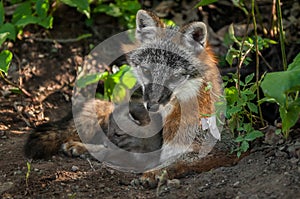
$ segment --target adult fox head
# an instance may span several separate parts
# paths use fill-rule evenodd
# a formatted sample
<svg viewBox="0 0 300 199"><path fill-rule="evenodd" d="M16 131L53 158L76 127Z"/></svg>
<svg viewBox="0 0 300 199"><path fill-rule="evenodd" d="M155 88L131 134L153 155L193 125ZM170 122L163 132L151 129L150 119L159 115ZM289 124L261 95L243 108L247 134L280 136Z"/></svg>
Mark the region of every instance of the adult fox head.
<svg viewBox="0 0 300 199"><path fill-rule="evenodd" d="M151 12L141 10L137 12L136 23L136 38L140 44L139 47L129 54L129 62L134 68L137 79L143 90L143 96L147 109L151 111L157 111L161 105L165 105L175 96L179 101L187 101L193 97L197 96L204 79L203 79L207 66L199 57L205 49L206 45L207 33L206 25L201 22L193 22L181 28L173 27L167 27Z"/></svg>

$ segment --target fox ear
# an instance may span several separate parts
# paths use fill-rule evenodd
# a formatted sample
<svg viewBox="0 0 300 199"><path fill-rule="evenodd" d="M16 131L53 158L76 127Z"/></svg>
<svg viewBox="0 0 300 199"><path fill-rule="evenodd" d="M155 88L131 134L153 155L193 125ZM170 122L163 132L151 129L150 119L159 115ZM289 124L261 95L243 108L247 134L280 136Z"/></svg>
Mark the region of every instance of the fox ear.
<svg viewBox="0 0 300 199"><path fill-rule="evenodd" d="M151 40L155 37L157 30L157 28L162 28L165 26L164 25L160 20L154 13L147 11L143 10L139 10L137 13L136 18L136 39L137 39L141 42L146 42Z"/></svg>
<svg viewBox="0 0 300 199"><path fill-rule="evenodd" d="M207 36L207 30L206 25L202 22L194 22L185 26L181 29L182 37L182 44L189 48L193 51L197 53L201 52L206 46Z"/></svg>

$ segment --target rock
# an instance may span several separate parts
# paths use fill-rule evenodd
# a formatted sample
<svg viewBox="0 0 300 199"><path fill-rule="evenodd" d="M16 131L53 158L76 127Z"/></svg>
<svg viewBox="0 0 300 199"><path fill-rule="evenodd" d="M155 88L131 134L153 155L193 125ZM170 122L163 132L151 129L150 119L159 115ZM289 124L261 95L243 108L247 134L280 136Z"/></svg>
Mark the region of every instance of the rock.
<svg viewBox="0 0 300 199"><path fill-rule="evenodd" d="M0 183L0 194L1 194L13 187L14 183L12 182L3 182L5 183Z"/></svg>
<svg viewBox="0 0 300 199"><path fill-rule="evenodd" d="M279 144L280 140L282 137L282 135L280 134L278 135L274 132L276 132L276 127L272 126L270 126L264 131L266 131L265 136L264 142L270 145L275 145Z"/></svg>
<svg viewBox="0 0 300 199"><path fill-rule="evenodd" d="M170 189L178 189L180 186L180 180L176 179L171 179L173 180L167 180L167 187Z"/></svg>
<svg viewBox="0 0 300 199"><path fill-rule="evenodd" d="M77 172L79 169L79 167L74 165L73 165L71 169L72 172Z"/></svg>

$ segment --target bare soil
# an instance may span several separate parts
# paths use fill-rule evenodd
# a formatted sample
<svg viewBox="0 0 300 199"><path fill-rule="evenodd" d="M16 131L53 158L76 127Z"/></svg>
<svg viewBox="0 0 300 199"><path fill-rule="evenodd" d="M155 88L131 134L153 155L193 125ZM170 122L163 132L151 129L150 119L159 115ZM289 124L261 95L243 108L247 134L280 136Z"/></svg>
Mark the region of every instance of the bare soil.
<svg viewBox="0 0 300 199"><path fill-rule="evenodd" d="M291 138L286 141L280 136L275 135L271 127L266 130L266 137L252 145L251 153L240 161L237 165L230 167L223 167L199 174L191 174L179 180L181 185L168 187L158 193L156 189L149 189L133 183L140 175L129 173L125 173L108 168L103 164L92 159L80 158L69 158L60 153L49 160L40 160L32 161L30 173L28 173L27 160L23 154L23 146L30 131L38 124L56 121L67 115L71 110L71 102L72 90L76 73L77 67L81 65L84 56L90 52L89 44L97 44L111 35L120 31L117 27L116 21L103 15L98 16L99 20L93 30L87 28L80 16L75 15L76 11L72 9L66 9L63 16L57 16L53 30L45 31L32 26L26 29L28 35L21 40L11 45L15 57L9 72L9 80L16 82L30 93L31 97L20 94L16 94L11 91L12 86L10 86L0 79L0 197L5 198L158 198L249 198L300 198L300 129L296 127L291 134ZM49 42L43 39L39 40L34 38L75 38L82 34L95 31L99 34L84 41L68 43ZM221 52L221 47L216 51ZM29 174L27 179L25 174Z"/></svg>

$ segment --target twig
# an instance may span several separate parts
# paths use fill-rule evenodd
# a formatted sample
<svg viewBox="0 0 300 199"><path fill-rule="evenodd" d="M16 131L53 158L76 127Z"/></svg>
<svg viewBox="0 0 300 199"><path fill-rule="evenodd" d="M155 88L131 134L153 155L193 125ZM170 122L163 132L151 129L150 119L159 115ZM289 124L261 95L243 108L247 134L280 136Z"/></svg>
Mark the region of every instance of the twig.
<svg viewBox="0 0 300 199"><path fill-rule="evenodd" d="M30 37L30 39L34 39L32 40L40 42L55 43L72 43L77 42L84 39L88 38L92 36L92 34L84 34L76 38L62 39L54 39L44 38L40 38Z"/></svg>
<svg viewBox="0 0 300 199"><path fill-rule="evenodd" d="M89 158L86 158L86 159L88 162L93 171L96 171L91 162Z"/></svg>
<svg viewBox="0 0 300 199"><path fill-rule="evenodd" d="M17 88L24 94L29 97L33 97L32 96L30 93L20 86L14 83L7 79L1 71L0 72L0 76L7 84L12 85L12 86Z"/></svg>
<svg viewBox="0 0 300 199"><path fill-rule="evenodd" d="M256 86L257 86L256 90L257 100L258 101L260 100L259 83L259 77L260 79L259 72L259 55L258 42L258 38L257 27L255 13L255 0L252 0L252 7L251 11L252 15L254 28L255 38L255 46L256 64ZM260 119L263 126L265 126L262 114L262 110L260 104L258 104L258 107Z"/></svg>
<svg viewBox="0 0 300 199"><path fill-rule="evenodd" d="M263 61L272 72L273 70L273 68L272 67L263 56L259 50L258 52L259 56L261 57Z"/></svg>
<svg viewBox="0 0 300 199"><path fill-rule="evenodd" d="M280 0L276 0L276 4L278 17L279 33L280 37L281 53L282 53L283 67L284 71L288 70L287 69L287 62L285 48L285 40L283 31L282 16L280 4Z"/></svg>
<svg viewBox="0 0 300 199"><path fill-rule="evenodd" d="M23 116L22 112L18 109L17 105L21 105L17 102L14 102L13 107L14 105L14 108L23 121L25 122L28 127L32 127L32 126L28 120Z"/></svg>
<svg viewBox="0 0 300 199"><path fill-rule="evenodd" d="M246 53L242 57L242 53L244 46L247 34L249 27L250 20L250 16L248 13L247 18L247 23L246 30L241 43L242 43L241 47L240 48L239 55L238 59L239 57L239 63L237 67L237 72L238 78L237 76L238 81L236 85L236 88L237 86L239 97L240 95L240 70L244 61L244 60L249 52L251 51L251 48L248 49Z"/></svg>

